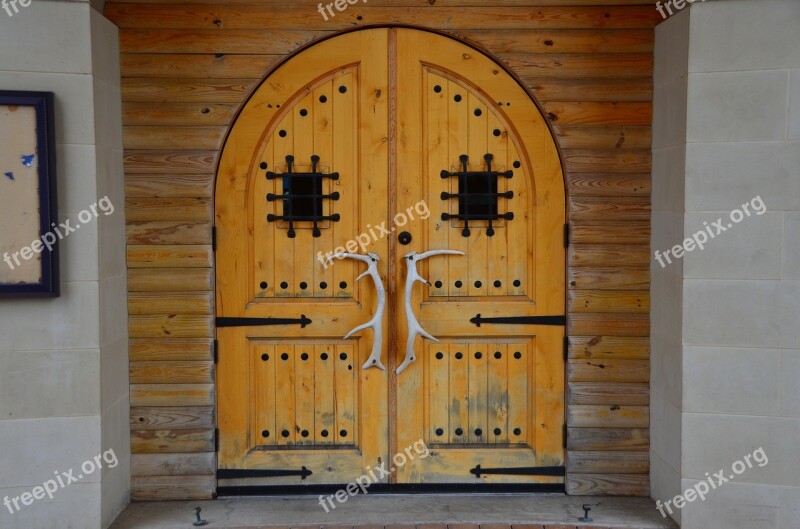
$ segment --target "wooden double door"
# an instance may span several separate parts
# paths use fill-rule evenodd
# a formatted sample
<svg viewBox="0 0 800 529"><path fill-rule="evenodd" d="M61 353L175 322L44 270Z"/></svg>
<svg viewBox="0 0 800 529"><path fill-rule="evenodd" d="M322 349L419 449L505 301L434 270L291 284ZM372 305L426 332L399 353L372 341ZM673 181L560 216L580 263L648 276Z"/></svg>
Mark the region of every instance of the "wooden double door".
<svg viewBox="0 0 800 529"><path fill-rule="evenodd" d="M565 257L564 240L565 199L561 165L553 139L536 105L510 75L485 55L455 40L424 31L394 28L354 31L309 47L276 69L255 92L233 125L221 156L216 187L219 477L222 486L344 484L383 466L373 477L384 483L563 483ZM371 326L345 338L352 330L370 322Z"/></svg>

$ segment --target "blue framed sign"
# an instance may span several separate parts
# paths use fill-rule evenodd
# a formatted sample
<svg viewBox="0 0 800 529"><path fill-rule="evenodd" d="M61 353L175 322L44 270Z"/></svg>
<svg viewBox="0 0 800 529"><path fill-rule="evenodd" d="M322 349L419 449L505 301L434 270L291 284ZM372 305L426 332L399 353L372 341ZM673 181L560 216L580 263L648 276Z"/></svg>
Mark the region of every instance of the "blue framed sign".
<svg viewBox="0 0 800 529"><path fill-rule="evenodd" d="M54 94L50 92L0 91L0 297L57 297L60 293L57 224L57 204L54 115Z"/></svg>

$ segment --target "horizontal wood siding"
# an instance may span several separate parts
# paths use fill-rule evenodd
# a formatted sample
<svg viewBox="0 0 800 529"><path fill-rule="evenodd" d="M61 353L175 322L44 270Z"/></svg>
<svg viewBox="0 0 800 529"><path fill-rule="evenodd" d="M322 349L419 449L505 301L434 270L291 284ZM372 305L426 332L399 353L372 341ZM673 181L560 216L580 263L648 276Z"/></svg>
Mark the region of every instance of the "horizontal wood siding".
<svg viewBox="0 0 800 529"><path fill-rule="evenodd" d="M236 113L270 68L300 47L335 32L369 24L424 24L479 45L514 71L536 96L556 133L565 163L571 230L568 275L569 338L568 385L568 491L573 494L648 494L649 406L649 267L653 28L659 18L650 0L376 0L353 5L327 22L317 13L317 1L253 0L132 0L106 3L106 15L120 27L128 236L133 475L134 500L208 498L214 496L213 255L211 244L213 184L220 147Z"/></svg>

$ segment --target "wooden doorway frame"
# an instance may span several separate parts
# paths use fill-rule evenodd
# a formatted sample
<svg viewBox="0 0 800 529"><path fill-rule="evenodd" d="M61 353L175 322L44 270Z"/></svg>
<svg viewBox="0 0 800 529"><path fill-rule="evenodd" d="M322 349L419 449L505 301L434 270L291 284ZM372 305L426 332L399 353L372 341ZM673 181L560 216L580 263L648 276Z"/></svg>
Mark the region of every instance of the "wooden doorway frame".
<svg viewBox="0 0 800 529"><path fill-rule="evenodd" d="M533 95L515 74L503 65L488 52L469 43L441 32L413 26L393 25L375 25L339 32L308 43L273 66L239 109L227 130L222 146L223 153L243 111L248 110L253 97L258 95L266 82L282 67L308 50L330 40L354 33L379 29L387 29L389 38L388 60L389 100L389 119L388 128L389 160L396 160L398 155L397 132L398 127L397 118L398 105L397 98L397 33L399 29L407 29L432 35L468 47L481 55L482 59L490 64L489 69L496 67L495 75L501 70L507 74L510 80L523 90L514 97L519 101L524 100L533 104L533 109L525 111L539 116L535 119L544 127L545 151L552 153L547 158L553 171L546 169L544 164L537 159L537 172L541 172L550 181L548 185L552 190L556 167L563 194L563 203L559 208L565 216L562 220L566 226L566 206L568 199L563 159L553 130L541 106ZM388 355L389 386L388 411L390 418L396 416L397 404L397 376L394 371L398 352L396 341L390 340ZM397 292L397 240L389 237L388 292ZM389 454L398 453L396 421L389 419ZM396 306L390 302L388 310L388 336L396 335ZM396 183L389 190L389 212L397 210ZM566 368L563 373L564 401L564 435L566 435ZM397 163L389 163L389 181L395 182L397 175ZM221 155L215 173L217 182L225 160ZM562 279L566 284L566 258L565 258ZM564 288L563 311L566 312L566 288ZM215 259L215 275L218 268ZM248 119L252 120L252 115L248 114ZM391 478L394 484L394 473ZM219 395L218 387L215 393Z"/></svg>
<svg viewBox="0 0 800 529"><path fill-rule="evenodd" d="M648 491L649 253L653 27L659 16L648 6L588 5L527 8L488 2L478 7L420 6L416 9L368 4L351 6L347 16L324 22L310 17L283 17L317 7L303 1L290 7L223 5L211 0L188 10L175 1L159 4L106 4L106 15L127 32L121 42L124 112L131 359L132 492L135 500L210 498L214 492L214 427L212 267L212 187L219 145L226 128L206 125L229 125L232 116L273 65L305 42L370 20L415 27L419 19L443 32L464 35L509 64L545 107L563 148L569 192L573 243L569 251L570 348L569 355L569 491L574 494L646 495ZM265 15L271 28L294 30L297 40L270 39L256 46L237 27L262 31ZM175 25L214 33L215 38L173 39Z"/></svg>

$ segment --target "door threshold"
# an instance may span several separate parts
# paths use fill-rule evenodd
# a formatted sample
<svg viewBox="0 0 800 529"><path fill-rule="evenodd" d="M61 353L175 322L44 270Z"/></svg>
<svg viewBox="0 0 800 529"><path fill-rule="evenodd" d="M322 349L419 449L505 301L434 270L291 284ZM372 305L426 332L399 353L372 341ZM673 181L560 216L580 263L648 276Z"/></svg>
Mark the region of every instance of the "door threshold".
<svg viewBox="0 0 800 529"><path fill-rule="evenodd" d="M661 517L652 499L639 497L566 496L562 494L510 493L498 494L373 494L353 496L340 503L334 499L335 508L323 507L327 496L291 495L248 497L226 497L208 501L174 501L134 503L127 507L109 529L187 529L196 520L194 509L199 506L207 529L401 529L458 529L516 529L590 529L674 529L678 527L672 520ZM583 504L588 504L593 522L581 522Z"/></svg>
<svg viewBox="0 0 800 529"><path fill-rule="evenodd" d="M368 487L368 494L453 494L470 493L487 494L510 493L565 493L565 484L477 484L374 484ZM347 484L340 485L278 486L225 486L219 487L217 493L218 497L255 496L300 496L334 494L338 491L346 489Z"/></svg>

